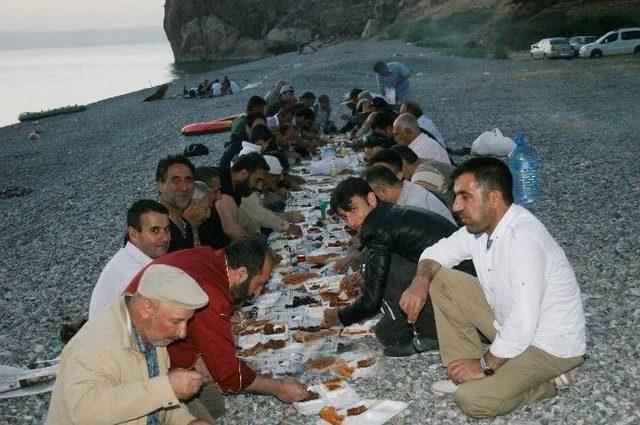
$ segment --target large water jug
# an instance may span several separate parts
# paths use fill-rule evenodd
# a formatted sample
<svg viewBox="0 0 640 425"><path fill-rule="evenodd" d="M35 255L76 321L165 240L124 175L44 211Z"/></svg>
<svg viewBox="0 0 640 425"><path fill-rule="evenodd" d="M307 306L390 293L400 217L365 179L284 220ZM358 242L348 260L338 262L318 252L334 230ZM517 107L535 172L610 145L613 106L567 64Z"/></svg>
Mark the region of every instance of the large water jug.
<svg viewBox="0 0 640 425"><path fill-rule="evenodd" d="M537 171L537 164L534 151L527 145L524 135L518 134L513 139L516 144L515 148L507 158L507 163L512 173L513 179L513 195L515 203L520 204L527 204L536 201L540 198L540 188Z"/></svg>

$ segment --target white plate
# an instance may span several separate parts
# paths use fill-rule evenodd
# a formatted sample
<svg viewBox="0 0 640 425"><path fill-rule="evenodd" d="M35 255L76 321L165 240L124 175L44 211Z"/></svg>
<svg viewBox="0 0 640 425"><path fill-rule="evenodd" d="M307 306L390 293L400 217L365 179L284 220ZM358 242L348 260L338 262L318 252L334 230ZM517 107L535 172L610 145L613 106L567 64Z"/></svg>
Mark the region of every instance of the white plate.
<svg viewBox="0 0 640 425"><path fill-rule="evenodd" d="M407 402L388 400L363 399L346 407L341 409L336 406L333 406L339 409L338 413L345 416L342 425L380 425L385 423L390 419L397 415L408 407ZM359 406L363 404L368 407L368 410L357 416L346 416L346 412L347 408ZM318 425L326 425L329 423L322 419L318 419Z"/></svg>
<svg viewBox="0 0 640 425"><path fill-rule="evenodd" d="M343 380L343 387L333 391L327 391L322 384L315 385L308 388L309 390L317 393L320 397L319 399L300 403L294 403L294 407L301 413L305 415L313 415L318 413L323 406L333 406L337 408L348 406L361 400L360 395Z"/></svg>

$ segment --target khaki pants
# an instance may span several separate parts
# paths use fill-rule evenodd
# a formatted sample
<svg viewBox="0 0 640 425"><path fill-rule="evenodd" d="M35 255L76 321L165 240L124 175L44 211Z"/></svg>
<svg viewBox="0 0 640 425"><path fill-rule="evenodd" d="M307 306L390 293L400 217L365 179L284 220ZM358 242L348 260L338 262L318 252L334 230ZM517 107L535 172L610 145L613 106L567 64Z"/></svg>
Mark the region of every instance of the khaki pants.
<svg viewBox="0 0 640 425"><path fill-rule="evenodd" d="M466 415L476 418L492 417L508 413L525 405L554 395L556 390L553 378L580 365L583 361L583 356L568 358L559 358L533 346L529 346L522 354L508 361L491 376L482 379L465 382L458 387L455 396L456 403ZM453 361L461 359L480 358L484 352L478 331L492 342L497 333L492 324L495 318L492 310L488 304L477 279L467 274L454 270L442 268L432 281L429 293L432 300L441 355L442 362L446 367Z"/></svg>
<svg viewBox="0 0 640 425"><path fill-rule="evenodd" d="M206 420L212 423L217 418L223 415L225 411L225 402L224 397L216 385L211 382L208 382L203 385L197 397L194 398L187 403L187 407L192 415L199 419Z"/></svg>

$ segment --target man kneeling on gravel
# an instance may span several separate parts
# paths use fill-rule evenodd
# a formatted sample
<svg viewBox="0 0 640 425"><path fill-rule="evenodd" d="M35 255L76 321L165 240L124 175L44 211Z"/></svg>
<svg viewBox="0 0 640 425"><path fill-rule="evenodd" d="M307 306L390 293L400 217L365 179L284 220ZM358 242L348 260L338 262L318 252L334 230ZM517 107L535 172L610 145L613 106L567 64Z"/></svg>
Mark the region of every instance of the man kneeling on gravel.
<svg viewBox="0 0 640 425"><path fill-rule="evenodd" d="M431 386L435 393L454 393L456 402L464 413L477 419L502 415L541 399L553 396L558 388L568 386L569 380L564 373L582 364L585 351L585 323L579 288L573 271L563 251L541 222L523 207L513 204L511 172L504 163L494 158L478 157L463 163L453 174L455 199L453 207L465 226L449 237L426 249L421 255L417 273L411 285L401 297L400 304L410 323L415 323L430 294L434 310L442 363L446 366L447 381L436 382ZM478 279L451 269L455 264L472 258L478 274ZM484 351L481 334L492 342L488 350Z"/></svg>
<svg viewBox="0 0 640 425"><path fill-rule="evenodd" d="M237 357L231 319L235 306L260 294L270 275L272 268L272 261L265 241L261 236L256 235L241 239L220 250L209 247L201 247L177 252L158 259L153 264L161 264L179 269L193 278L209 297L210 301L206 308L198 310L189 324L185 340L169 346L169 353L172 367L192 368L202 373L208 381L195 399L189 402L188 407L196 417L209 420L224 414L224 399L220 394L234 394L245 392L272 395L286 403L296 402L308 396L307 389L299 381L291 379L277 380L257 374ZM135 292L140 280L137 275L129 286L126 292Z"/></svg>
<svg viewBox="0 0 640 425"><path fill-rule="evenodd" d="M419 352L438 349L433 312L429 307L424 310L413 326L407 324L406 317L399 307L400 296L410 283L415 274L418 258L424 248L452 234L456 229L455 225L443 217L430 211L393 205L379 200L367 182L361 178L347 178L336 187L331 197L331 208L341 216L349 227L359 232L362 247L367 250L363 275L364 283L360 297L352 305L339 309L331 308L324 311L324 325L330 327L342 325L346 326L374 316L382 310L383 316L375 328L376 336L385 347L384 354L390 357L410 356Z"/></svg>
<svg viewBox="0 0 640 425"><path fill-rule="evenodd" d="M172 342L184 338L187 333L187 324L196 310L206 305L210 299L192 277L180 269L166 265L151 265L138 275L139 284L134 294L120 297L109 309L88 321L63 349L58 375L53 389L46 423L52 425L111 423L144 425L149 424L208 424L212 422L196 419L180 401L192 397L200 388L204 377L199 372L176 368L169 371L169 357L165 347Z"/></svg>

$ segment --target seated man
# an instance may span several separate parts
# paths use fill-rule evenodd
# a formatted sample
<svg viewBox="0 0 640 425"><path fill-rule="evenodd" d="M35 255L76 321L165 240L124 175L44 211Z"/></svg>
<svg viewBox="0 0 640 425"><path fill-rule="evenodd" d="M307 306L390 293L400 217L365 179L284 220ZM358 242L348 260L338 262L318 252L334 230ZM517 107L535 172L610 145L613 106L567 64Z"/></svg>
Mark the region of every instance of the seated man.
<svg viewBox="0 0 640 425"><path fill-rule="evenodd" d="M238 154L242 149L244 142L250 142L252 139L252 132L254 127L266 125L266 119L263 113L251 113L247 115L246 122L245 131L243 134L242 138L233 139L233 135L231 141L225 144L225 149L218 163L219 169L225 169L229 167L231 162Z"/></svg>
<svg viewBox="0 0 640 425"><path fill-rule="evenodd" d="M264 207L260 200L258 191L254 191L248 197L243 197L239 210L239 215L240 223L248 233L261 233L261 228L265 228L271 231L282 232L290 234L296 237L302 237L302 232L301 227L293 223L304 221L304 216L282 213L278 214ZM269 169L263 185L264 189L275 189L282 178L282 167L279 160L273 156L266 155L264 158L268 165Z"/></svg>
<svg viewBox="0 0 640 425"><path fill-rule="evenodd" d="M316 100L316 95L312 92L304 92L300 98L300 101L305 104L305 105L308 109L312 109Z"/></svg>
<svg viewBox="0 0 640 425"><path fill-rule="evenodd" d="M373 133L365 138L364 145L364 157L369 163L373 157L379 152L385 149L388 149L395 145L395 142L391 139L383 135L375 133Z"/></svg>
<svg viewBox="0 0 640 425"><path fill-rule="evenodd" d="M425 116L420 106L416 102L406 101L401 104L400 111L401 114L408 113L415 117L422 131L428 135L431 138L437 141L443 148L447 149L444 138L441 132L429 118Z"/></svg>
<svg viewBox="0 0 640 425"><path fill-rule="evenodd" d="M313 124L314 124L315 117L313 111L307 108L300 108L295 114L294 123L300 130L301 134L301 138L297 139L294 147L295 151L304 157L309 157L314 150L321 144Z"/></svg>
<svg viewBox="0 0 640 425"><path fill-rule="evenodd" d="M268 92L265 98L267 102L266 116L272 116L274 115L284 106L292 107L296 102L296 98L293 86L285 84L285 81L278 81L272 90Z"/></svg>
<svg viewBox="0 0 640 425"><path fill-rule="evenodd" d="M245 392L272 395L286 403L291 403L307 397L306 387L296 380L290 379L278 380L258 375L237 357L231 319L235 305L260 294L271 273L272 263L263 237L256 235L235 242L221 250L215 250L209 247L201 247L166 256L158 263L174 267L194 278L209 297L210 302L206 308L197 311L188 326L185 340L170 346L169 351L172 367L194 368L214 381L205 385L197 399L189 405L191 411L196 412L198 417L219 416L224 405L216 395L217 390L224 394L234 394ZM135 291L138 285L138 276L128 286L127 292Z"/></svg>
<svg viewBox="0 0 640 425"><path fill-rule="evenodd" d="M200 246L201 242L199 236L198 228L211 216L212 202L213 196L208 186L204 182L198 181L194 181L194 189L191 202L183 214L184 219L190 224L193 230L194 238L194 247Z"/></svg>
<svg viewBox="0 0 640 425"><path fill-rule="evenodd" d="M446 206L432 193L412 182L405 180L401 181L390 168L382 164L377 164L368 168L364 173L364 177L376 195L383 201L402 206L410 206L430 211L443 217L455 225L457 225L451 213Z"/></svg>
<svg viewBox="0 0 640 425"><path fill-rule="evenodd" d="M423 187L438 196L451 209L453 202L453 193L451 189L451 176L455 168L451 165L430 159L420 159L413 150L406 146L400 145L396 145L391 149L400 155L402 162L402 171L404 178Z"/></svg>
<svg viewBox="0 0 640 425"><path fill-rule="evenodd" d="M154 259L166 254L169 246L171 235L169 224L168 210L165 206L154 200L142 199L133 203L127 212L127 226L124 246L111 258L102 271L92 293L89 309L89 320L105 310L120 297L125 287L137 273Z"/></svg>
<svg viewBox="0 0 640 425"><path fill-rule="evenodd" d="M195 178L205 183L209 188L211 192L211 211L210 215L198 228L198 233L201 246L210 246L216 249L219 249L229 244L231 240L224 232L222 226L221 219L216 207L217 201L221 199L222 195L221 190L221 183L218 170L214 167L201 166L196 168Z"/></svg>
<svg viewBox="0 0 640 425"><path fill-rule="evenodd" d="M211 422L199 421L180 402L198 393L204 377L198 372L174 367L170 372L166 345L187 336L187 322L194 316L194 311L206 305L209 298L192 277L178 268L164 265L150 265L135 277L138 284L131 296L121 297L105 311L89 320L63 349L60 366L51 397L46 423L55 424L123 423L140 425L153 424L206 424Z"/></svg>
<svg viewBox="0 0 640 425"><path fill-rule="evenodd" d="M513 204L511 172L503 162L489 157L478 157L463 163L454 173L455 210L461 217L466 227L426 249L421 255L417 274L411 285L402 296L400 304L410 323L416 321L429 295L435 312L441 359L450 380L434 383L432 387L437 393L455 392L455 401L464 413L475 418L486 418L505 414L523 406L554 395L558 386L566 386L569 382L564 373L582 364L585 351L585 321L579 288L573 271L562 249L539 220L523 207ZM478 279L449 269L460 261L472 259L478 271ZM484 352L480 332L491 342L489 350Z"/></svg>
<svg viewBox="0 0 640 425"><path fill-rule="evenodd" d="M224 233L229 236L232 240L238 240L248 234L239 222L239 207L243 197L248 196L255 190L261 190L269 168L262 155L256 152L252 152L248 154L240 156L234 163L230 170L220 170L221 189L222 195L216 204L216 209L219 215Z"/></svg>
<svg viewBox="0 0 640 425"><path fill-rule="evenodd" d="M371 114L371 132L379 134L393 141L394 137L393 132L393 124L398 115L396 113L389 111L376 111Z"/></svg>
<svg viewBox="0 0 640 425"><path fill-rule="evenodd" d="M346 179L335 188L330 201L331 208L339 214L350 228L360 232L361 245L368 250L364 271L364 284L361 295L352 305L339 309L327 309L324 313L324 325L329 326L349 325L374 316L382 310L383 317L375 327L376 336L385 347L384 354L391 357L407 356L423 351L437 349L437 344L433 311L428 308L423 311L413 327L407 323L406 317L398 305L401 295L411 282L416 270L418 258L424 248L453 233L456 229L454 225L442 217L432 212L397 206L380 201L364 179L351 177Z"/></svg>
<svg viewBox="0 0 640 425"><path fill-rule="evenodd" d="M407 113L403 113L395 121L393 127L393 132L397 143L401 145L407 146L415 152L419 158L435 160L450 165L451 162L447 152L439 143L422 132L415 117Z"/></svg>
<svg viewBox="0 0 640 425"><path fill-rule="evenodd" d="M329 98L326 94L323 94L318 97L318 103L314 106L313 111L314 109L315 120L314 124L320 134L333 134L337 132L335 125L331 119L331 115L332 111Z"/></svg>
<svg viewBox="0 0 640 425"><path fill-rule="evenodd" d="M156 171L156 183L159 195L159 201L168 209L170 222L171 239L168 252L173 252L180 249L191 248L194 246L194 239L193 230L190 224L183 218L183 214L191 201L194 188L194 181L193 177L195 168L189 159L182 155L170 155L159 161Z"/></svg>
<svg viewBox="0 0 640 425"><path fill-rule="evenodd" d="M266 101L262 97L254 95L249 98L246 109L246 113L239 116L233 121L231 129L231 141L234 142L247 140L247 118L249 114L256 113L264 115L266 107Z"/></svg>
<svg viewBox="0 0 640 425"><path fill-rule="evenodd" d="M357 100L358 95L363 91L358 88L354 88L345 94L342 104L346 106L350 111L350 113L345 113L341 114L340 118L346 122L338 131L338 133L343 134L350 132L353 128L358 127L362 125L362 121L358 115L356 110Z"/></svg>

